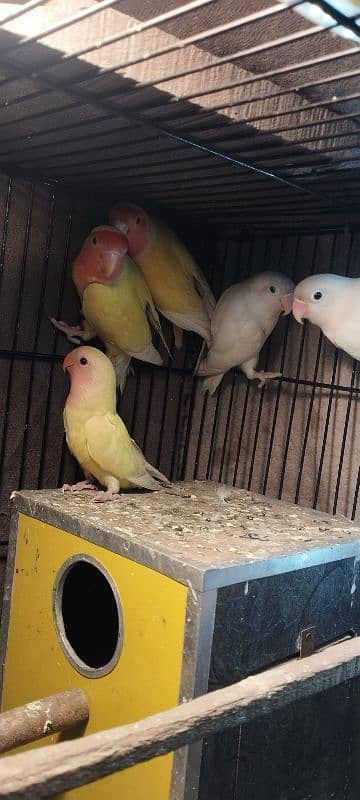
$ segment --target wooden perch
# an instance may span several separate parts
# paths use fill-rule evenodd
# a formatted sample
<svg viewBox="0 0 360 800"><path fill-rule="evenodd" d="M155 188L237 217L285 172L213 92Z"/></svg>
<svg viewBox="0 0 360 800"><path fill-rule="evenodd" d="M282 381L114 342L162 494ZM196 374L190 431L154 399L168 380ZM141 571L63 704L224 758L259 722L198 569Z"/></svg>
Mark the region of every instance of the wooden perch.
<svg viewBox="0 0 360 800"><path fill-rule="evenodd" d="M232 685L203 696L172 709L131 724L93 734L81 739L57 744L19 755L5 757L1 762L0 798L15 799L48 797L91 782L159 755L164 754L219 730L235 726L273 712L285 705L330 688L360 674L360 637L327 647L304 660L294 659Z"/></svg>
<svg viewBox="0 0 360 800"><path fill-rule="evenodd" d="M15 708L0 714L0 752L5 752L19 746L30 743L51 734L71 729L88 723L89 711L87 700L83 691L79 689L55 694L29 703L23 706Z"/></svg>

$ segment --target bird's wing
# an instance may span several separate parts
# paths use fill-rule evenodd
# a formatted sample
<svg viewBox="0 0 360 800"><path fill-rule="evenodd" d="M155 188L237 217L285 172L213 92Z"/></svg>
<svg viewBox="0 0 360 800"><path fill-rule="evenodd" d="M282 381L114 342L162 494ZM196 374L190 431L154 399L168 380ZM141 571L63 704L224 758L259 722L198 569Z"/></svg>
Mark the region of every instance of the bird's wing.
<svg viewBox="0 0 360 800"><path fill-rule="evenodd" d="M166 231L166 239L169 250L173 255L174 261L181 265L183 272L192 279L198 292L203 299L207 311L210 316L215 307L216 301L208 283L202 271L191 254L179 238L169 229L165 226L163 226Z"/></svg>
<svg viewBox="0 0 360 800"><path fill-rule="evenodd" d="M87 448L90 456L103 471L119 478L128 478L132 473L136 474L143 469L144 459L140 451L133 447L133 443L123 422L119 416L111 413L96 415L88 419L85 425L85 432Z"/></svg>
<svg viewBox="0 0 360 800"><path fill-rule="evenodd" d="M221 323L219 319L215 330L213 330L213 343L206 357L199 365L197 372L199 376L210 375L226 371L232 367L241 364L249 359L258 355L267 337L259 324L256 320L248 319L243 319L240 324L236 319L229 317L224 317Z"/></svg>
<svg viewBox="0 0 360 800"><path fill-rule="evenodd" d="M170 352L164 337L158 313L156 308L148 285L139 267L134 262L134 284L140 303L146 314L149 322L160 337L167 352L170 356Z"/></svg>
<svg viewBox="0 0 360 800"><path fill-rule="evenodd" d="M148 466L140 449L130 437L125 425L119 416L110 412L104 415L91 417L85 424L85 431L87 448L90 456L105 473L112 475L120 480L126 480L134 485L152 490L159 489L159 485L148 471Z"/></svg>
<svg viewBox="0 0 360 800"><path fill-rule="evenodd" d="M131 439L133 445L139 452L144 460L145 465L146 469L152 477L164 484L168 485L171 483L166 476L154 467L148 462L144 458L143 454L140 448L135 441Z"/></svg>

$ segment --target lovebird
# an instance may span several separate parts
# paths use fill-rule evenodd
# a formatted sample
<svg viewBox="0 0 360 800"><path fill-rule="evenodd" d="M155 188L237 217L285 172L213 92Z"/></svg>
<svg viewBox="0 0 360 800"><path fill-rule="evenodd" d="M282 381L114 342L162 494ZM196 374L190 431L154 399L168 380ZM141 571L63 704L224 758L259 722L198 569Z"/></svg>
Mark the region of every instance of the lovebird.
<svg viewBox="0 0 360 800"><path fill-rule="evenodd" d="M260 388L269 379L281 376L281 373L256 371L260 350L275 326L282 312L286 315L291 312L294 284L288 277L282 274L268 271L258 274L228 288L219 299L211 320L211 330L212 344L206 356L196 368L197 375L206 377L202 385L202 391L213 394L227 371L236 366L240 367L249 380L258 379Z"/></svg>
<svg viewBox="0 0 360 800"><path fill-rule="evenodd" d="M126 237L116 229L109 226L100 226L93 229L85 241L72 267L72 277L82 302L82 314L84 318L84 328L72 327L63 322L51 319L54 326L66 334L70 342L88 341L97 336L104 342L108 356L112 360L121 390L124 386L131 358L136 358L159 366L164 362L152 342L151 324L161 337L167 350L162 333L158 314L149 289L140 269L127 254L128 244Z"/></svg>
<svg viewBox="0 0 360 800"><path fill-rule="evenodd" d="M293 314L296 320L301 324L303 319L307 319L312 323L318 326L326 337L337 347L343 350L355 359L360 359L360 317L359 313L360 301L360 278L351 278L333 274L321 274L310 276L299 283L294 290Z"/></svg>
<svg viewBox="0 0 360 800"><path fill-rule="evenodd" d="M64 409L64 425L68 447L84 471L85 480L72 486L65 484L62 491L71 490L97 489L90 481L95 478L106 487L106 491L98 492L94 498L94 502L104 502L119 499L119 490L131 487L139 487L154 491L159 489L161 484L169 485L168 479L146 461L141 450L130 437L125 425L116 411L116 378L114 369L108 357L98 349L88 346L80 346L65 356L62 368L69 373L71 385Z"/></svg>
<svg viewBox="0 0 360 800"><path fill-rule="evenodd" d="M188 330L199 334L210 347L210 317L215 305L215 299L203 274L190 253L172 230L163 222L150 216L144 209L130 204L118 203L109 211L110 223L128 237L129 253L139 266L148 284L156 306L167 319L174 324L175 345L179 348L182 342L182 330Z"/></svg>

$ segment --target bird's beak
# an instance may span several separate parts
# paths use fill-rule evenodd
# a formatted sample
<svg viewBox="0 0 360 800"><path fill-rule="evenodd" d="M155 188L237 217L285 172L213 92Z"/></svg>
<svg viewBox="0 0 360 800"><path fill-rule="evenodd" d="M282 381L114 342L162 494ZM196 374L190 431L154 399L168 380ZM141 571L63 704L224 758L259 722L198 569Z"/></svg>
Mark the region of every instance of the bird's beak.
<svg viewBox="0 0 360 800"><path fill-rule="evenodd" d="M297 321L301 324L303 324L302 320L307 316L308 312L308 304L298 298L294 298L292 309L293 315Z"/></svg>
<svg viewBox="0 0 360 800"><path fill-rule="evenodd" d="M110 279L120 274L123 263L124 255L110 250L102 253L100 261L100 268L102 276L106 279Z"/></svg>
<svg viewBox="0 0 360 800"><path fill-rule="evenodd" d="M115 226L117 229L118 230L125 235L127 235L129 228L127 224L123 221L116 221L115 224Z"/></svg>
<svg viewBox="0 0 360 800"><path fill-rule="evenodd" d="M293 304L293 293L289 293L289 294L282 296L281 301L282 306L284 310L284 314L285 316L291 313L292 308Z"/></svg>
<svg viewBox="0 0 360 800"><path fill-rule="evenodd" d="M72 359L72 353L68 353L70 354L67 354L63 362L63 368L64 372L74 365L74 361Z"/></svg>

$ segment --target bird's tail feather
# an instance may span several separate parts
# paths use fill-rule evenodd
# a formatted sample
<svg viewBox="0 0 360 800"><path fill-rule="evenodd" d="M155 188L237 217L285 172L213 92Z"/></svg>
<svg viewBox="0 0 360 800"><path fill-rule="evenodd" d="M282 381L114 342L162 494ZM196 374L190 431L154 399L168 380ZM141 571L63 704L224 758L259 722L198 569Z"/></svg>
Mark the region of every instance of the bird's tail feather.
<svg viewBox="0 0 360 800"><path fill-rule="evenodd" d="M210 395L213 395L220 383L225 373L223 373L212 376L206 377L203 381L201 385L201 393L204 394L208 391Z"/></svg>
<svg viewBox="0 0 360 800"><path fill-rule="evenodd" d="M145 460L145 465L147 470L153 478L154 478L158 481L167 485L171 484L167 477L158 470L153 466L147 462Z"/></svg>
<svg viewBox="0 0 360 800"><path fill-rule="evenodd" d="M194 370L194 375L198 375L198 371L203 360L204 351L206 346L206 342L204 341L203 340L202 344L196 363Z"/></svg>
<svg viewBox="0 0 360 800"><path fill-rule="evenodd" d="M130 356L146 362L154 364L159 366L163 364L163 360L151 341L149 344L140 351L133 352L127 351Z"/></svg>
<svg viewBox="0 0 360 800"><path fill-rule="evenodd" d="M200 335L206 342L209 347L211 341L210 320L205 310L199 310L193 313L184 313L168 311L161 309L163 315L178 327L187 330L192 331Z"/></svg>

